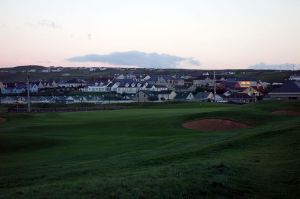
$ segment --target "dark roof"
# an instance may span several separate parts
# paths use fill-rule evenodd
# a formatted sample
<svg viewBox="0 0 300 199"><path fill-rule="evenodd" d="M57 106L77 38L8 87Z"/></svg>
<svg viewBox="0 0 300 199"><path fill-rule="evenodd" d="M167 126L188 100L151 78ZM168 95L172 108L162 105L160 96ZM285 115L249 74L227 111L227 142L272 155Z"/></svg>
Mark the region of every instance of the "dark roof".
<svg viewBox="0 0 300 199"><path fill-rule="evenodd" d="M158 94L170 94L174 91L168 90L161 90L163 91L159 91Z"/></svg>
<svg viewBox="0 0 300 199"><path fill-rule="evenodd" d="M198 92L195 96L196 99L206 99L210 93L208 92Z"/></svg>
<svg viewBox="0 0 300 199"><path fill-rule="evenodd" d="M230 78L226 79L227 82L231 82L242 81L258 81L254 78Z"/></svg>
<svg viewBox="0 0 300 199"><path fill-rule="evenodd" d="M138 92L143 92L144 93L148 96L158 96L158 92L156 91L152 91L142 90L144 91L140 91Z"/></svg>
<svg viewBox="0 0 300 199"><path fill-rule="evenodd" d="M230 82L232 81L227 82L229 81L225 82L225 87L230 88L232 88L236 87L237 82L235 81Z"/></svg>
<svg viewBox="0 0 300 199"><path fill-rule="evenodd" d="M184 85L177 85L176 84L175 89L179 89L177 90L182 89L186 89L190 88Z"/></svg>
<svg viewBox="0 0 300 199"><path fill-rule="evenodd" d="M283 84L284 85L278 88L276 88L269 93L300 93L300 81L287 81Z"/></svg>
<svg viewBox="0 0 300 199"><path fill-rule="evenodd" d="M224 98L233 99L252 99L255 97L253 96L249 96L248 94L244 93L232 93L232 94L228 96L224 96Z"/></svg>
<svg viewBox="0 0 300 199"><path fill-rule="evenodd" d="M168 88L166 86L162 85L155 85L156 88Z"/></svg>
<svg viewBox="0 0 300 199"><path fill-rule="evenodd" d="M149 96L156 96L160 94L170 94L174 91L169 90L157 91L151 91L143 90L138 92L142 92Z"/></svg>
<svg viewBox="0 0 300 199"><path fill-rule="evenodd" d="M111 82L106 86L110 88L115 84L115 82Z"/></svg>
<svg viewBox="0 0 300 199"><path fill-rule="evenodd" d="M176 96L175 99L178 100L182 100L187 98L190 93L191 92L176 92Z"/></svg>
<svg viewBox="0 0 300 199"><path fill-rule="evenodd" d="M145 87L148 88L152 88L153 84L149 84Z"/></svg>

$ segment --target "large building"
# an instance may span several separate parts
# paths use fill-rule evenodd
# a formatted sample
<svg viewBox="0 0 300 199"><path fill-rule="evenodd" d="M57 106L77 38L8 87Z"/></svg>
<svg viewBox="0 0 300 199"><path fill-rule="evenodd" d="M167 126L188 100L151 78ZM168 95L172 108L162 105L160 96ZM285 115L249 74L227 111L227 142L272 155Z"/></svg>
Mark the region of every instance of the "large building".
<svg viewBox="0 0 300 199"><path fill-rule="evenodd" d="M275 89L270 92L269 91L269 95L270 99L283 100L300 100L300 81L287 81L282 85L284 86Z"/></svg>

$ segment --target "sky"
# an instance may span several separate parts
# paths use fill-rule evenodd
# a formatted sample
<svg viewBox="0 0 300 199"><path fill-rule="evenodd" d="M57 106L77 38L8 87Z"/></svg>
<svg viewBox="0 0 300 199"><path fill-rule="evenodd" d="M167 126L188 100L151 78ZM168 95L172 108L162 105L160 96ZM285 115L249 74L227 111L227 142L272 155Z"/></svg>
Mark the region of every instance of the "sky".
<svg viewBox="0 0 300 199"><path fill-rule="evenodd" d="M125 0L0 0L0 67L7 67L19 65L68 66L121 66L181 68L215 69L232 68L243 68L263 62L267 64L282 64L287 63L300 64L300 0Z"/></svg>

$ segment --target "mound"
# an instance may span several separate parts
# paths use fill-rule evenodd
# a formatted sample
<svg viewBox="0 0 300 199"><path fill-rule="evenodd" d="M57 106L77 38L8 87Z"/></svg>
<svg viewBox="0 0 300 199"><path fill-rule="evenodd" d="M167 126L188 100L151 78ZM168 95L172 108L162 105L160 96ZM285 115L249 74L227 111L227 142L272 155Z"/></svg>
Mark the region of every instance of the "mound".
<svg viewBox="0 0 300 199"><path fill-rule="evenodd" d="M1 124L7 121L6 120L6 119L1 117L0 118L0 124Z"/></svg>
<svg viewBox="0 0 300 199"><path fill-rule="evenodd" d="M234 121L230 120L220 119L200 119L202 120L198 120L184 123L183 126L184 127L189 129L205 131L214 131L227 130L231 130L243 128L247 128L251 127L249 125Z"/></svg>
<svg viewBox="0 0 300 199"><path fill-rule="evenodd" d="M277 115L300 115L300 112L287 110L276 110L278 111L273 111L272 114Z"/></svg>

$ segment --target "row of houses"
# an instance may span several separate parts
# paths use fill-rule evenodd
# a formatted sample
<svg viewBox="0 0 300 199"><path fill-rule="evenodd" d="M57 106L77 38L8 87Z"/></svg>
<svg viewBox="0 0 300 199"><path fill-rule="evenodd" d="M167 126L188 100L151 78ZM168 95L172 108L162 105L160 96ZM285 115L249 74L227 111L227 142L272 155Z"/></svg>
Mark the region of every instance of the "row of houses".
<svg viewBox="0 0 300 199"><path fill-rule="evenodd" d="M110 99L107 99L101 96L88 95L86 96L71 95L69 96L36 96L30 97L30 103L35 104L66 104L87 103L97 104L118 103L129 103L134 102L132 98L125 97L121 98L118 98L114 97ZM3 104L27 104L27 97L21 96L3 96L5 97L0 97L0 103Z"/></svg>
<svg viewBox="0 0 300 199"><path fill-rule="evenodd" d="M26 82L22 82L4 83L0 82L0 86L1 94L20 94L26 92L28 87L31 93L37 93L41 90L43 89L60 88L75 88L82 87L86 86L86 82L84 80L76 79L71 79L73 80L63 81L58 81L56 82L55 80L49 81L44 81L30 82L28 85Z"/></svg>
<svg viewBox="0 0 300 199"><path fill-rule="evenodd" d="M156 102L179 101L188 101L209 102L213 101L220 102L224 102L247 103L252 102L256 99L254 96L250 96L244 93L227 93L223 95L215 95L211 92L199 92L195 94L191 92L176 92L171 90L153 91L146 90L142 90L135 94L119 95L121 94L116 93L108 95L103 94L99 95L93 95L89 94L83 95L54 96L30 96L30 103L43 103L47 104L54 103L68 104L79 103L92 103L96 104L119 103L128 103L137 102L141 103L150 102ZM27 104L27 97L23 96L0 96L0 103L5 104Z"/></svg>
<svg viewBox="0 0 300 199"><path fill-rule="evenodd" d="M215 81L208 77L202 80L184 77L176 77L167 75L159 76L151 76L147 75L139 78L131 77L133 79L125 79L129 77L123 75L113 78L101 78L94 80L87 81L79 79L74 79L66 81L47 81L31 82L29 85L30 92L34 94L39 94L43 96L47 96L47 91L51 90L51 94L55 96L55 90L70 97L67 92L71 90L83 93L83 96L90 96L91 93L110 93L125 96L132 101L142 102L155 101L183 100L186 101L201 101L199 96L206 96L203 101L231 102L246 103L260 99L286 99L291 100L300 99L299 93L300 85L298 80L290 80L276 86L279 88L272 89L269 93L268 89L269 83L259 82L253 79L230 78L228 79L220 78ZM28 84L24 83L0 83L1 94L5 97L8 94L20 94L26 92ZM212 91L215 86L217 89L217 95L214 95L212 100ZM74 102L82 101L94 101L89 99L77 100L75 95ZM103 99L97 98L95 102L103 101ZM55 101L48 100L50 104ZM36 100L44 102L46 100ZM200 87L202 91L197 90Z"/></svg>
<svg viewBox="0 0 300 199"><path fill-rule="evenodd" d="M248 94L244 93L228 93L220 95L218 94L214 94L211 92L199 92L195 94L191 92L186 92L164 91L159 91L161 92L153 91L140 91L137 96L138 103L139 102L146 102L157 101L161 102L166 101L190 101L211 102L220 102L225 103L223 102L243 103L247 103L256 101L256 97L254 96L249 96Z"/></svg>

